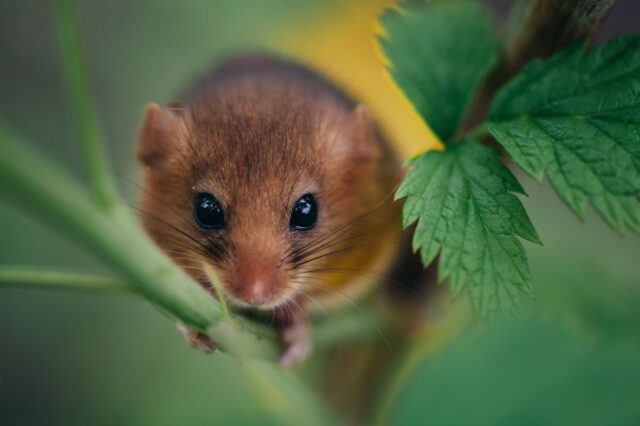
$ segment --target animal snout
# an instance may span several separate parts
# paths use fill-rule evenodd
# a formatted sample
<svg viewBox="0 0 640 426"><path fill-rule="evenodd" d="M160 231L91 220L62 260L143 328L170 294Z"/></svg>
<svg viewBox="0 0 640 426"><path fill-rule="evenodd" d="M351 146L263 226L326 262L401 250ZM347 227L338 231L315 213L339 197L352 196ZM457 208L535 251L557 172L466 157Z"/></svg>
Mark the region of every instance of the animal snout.
<svg viewBox="0 0 640 426"><path fill-rule="evenodd" d="M268 304L275 298L279 284L280 277L277 270L272 267L256 267L255 264L237 272L233 293L238 299L247 304L257 306Z"/></svg>
<svg viewBox="0 0 640 426"><path fill-rule="evenodd" d="M248 304L258 306L268 303L273 298L273 288L276 284L274 282L266 277L258 277L248 282L244 282L240 291L242 299Z"/></svg>
<svg viewBox="0 0 640 426"><path fill-rule="evenodd" d="M283 279L282 272L278 262L279 252L262 244L255 243L251 246L242 246L237 248L237 263L234 276L233 275L232 293L238 301L254 306L270 305L278 297L281 290Z"/></svg>

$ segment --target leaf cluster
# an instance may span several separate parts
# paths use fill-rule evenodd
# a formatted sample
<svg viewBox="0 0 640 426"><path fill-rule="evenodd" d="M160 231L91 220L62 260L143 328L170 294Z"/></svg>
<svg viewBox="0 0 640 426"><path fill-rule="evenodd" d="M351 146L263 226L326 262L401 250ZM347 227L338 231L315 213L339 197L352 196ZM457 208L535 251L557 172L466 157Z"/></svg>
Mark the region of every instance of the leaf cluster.
<svg viewBox="0 0 640 426"><path fill-rule="evenodd" d="M501 48L491 15L474 1L409 3L401 9L389 11L382 18L384 33L379 42L389 62L389 72L420 114L444 144L444 150L426 152L408 163L410 170L395 197L404 199L403 226L416 225L413 241L414 250L419 250L425 267L439 255L439 278L448 279L454 294L467 287L474 308L484 314L513 309L517 305L519 292L532 293L532 288L526 253L520 238L536 243L541 241L517 195L525 193L516 178L503 163L497 150L481 145L490 134L520 168L538 180L546 175L562 200L581 217L589 202L614 229L640 230L640 35L624 36L594 48L578 43L547 59L535 59L499 90L490 103L490 111L484 122L470 131L464 128L467 116L483 84L499 64Z"/></svg>

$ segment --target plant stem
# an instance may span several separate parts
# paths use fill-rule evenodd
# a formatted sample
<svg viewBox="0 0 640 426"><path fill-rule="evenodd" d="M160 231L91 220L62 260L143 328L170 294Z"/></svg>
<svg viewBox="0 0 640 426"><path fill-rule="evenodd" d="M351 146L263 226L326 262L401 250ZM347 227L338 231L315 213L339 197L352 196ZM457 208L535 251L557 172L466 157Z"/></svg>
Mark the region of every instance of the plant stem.
<svg viewBox="0 0 640 426"><path fill-rule="evenodd" d="M256 359L246 359L244 363L245 369L256 382L255 389L258 397L267 409L271 409L275 418L282 424L302 424L309 420L313 424L336 424L337 419L312 392L293 377L283 374L275 365ZM0 266L0 286L31 287L35 288L130 295L139 295L130 284L118 278L57 270L50 270L32 267ZM271 330L254 328L251 332L259 334L264 341L275 338ZM267 344L259 348L262 352L257 356L264 358L266 354L277 355L273 346ZM235 326L224 319L224 327L215 326L220 330ZM255 354L250 352L235 353L245 358ZM333 343L340 340L346 336L341 333ZM241 349L257 350L254 345ZM237 343L231 347L236 351L239 349ZM238 338L231 333L230 338ZM326 343L332 343L326 339L322 339ZM279 403L275 408L273 402ZM351 330L346 329L348 335Z"/></svg>
<svg viewBox="0 0 640 426"><path fill-rule="evenodd" d="M0 266L0 286L14 286L23 288L26 286L32 286L40 288L95 292L121 294L135 294L134 289L126 282L115 277L107 277L62 271L39 269L35 269L31 267L14 267Z"/></svg>
<svg viewBox="0 0 640 426"><path fill-rule="evenodd" d="M60 0L57 4L68 82L74 97L89 169L92 173L94 188L94 199L59 166L34 149L0 120L0 186L68 237L79 242L121 275L138 293L175 319L196 330L208 332L222 350L235 355L275 361L279 353L279 343L271 330L258 327L241 318L224 318L220 305L215 299L156 247L127 208L118 199L109 184L108 168L104 159L100 134L90 106L86 82L79 55L77 30L73 24L73 1ZM45 284L53 285L53 275L47 279L22 271L21 283ZM72 280L65 278L68 289Z"/></svg>
<svg viewBox="0 0 640 426"><path fill-rule="evenodd" d="M464 122L463 129L475 128L485 120L495 93L531 60L536 57L545 58L573 43L582 39L592 39L604 18L616 0L518 0L512 7L508 21L506 42L500 64L486 80ZM486 137L485 142L491 146L496 142Z"/></svg>
<svg viewBox="0 0 640 426"><path fill-rule="evenodd" d="M591 40L595 34L604 18L616 0L565 0L561 1L553 0L519 0L513 7L508 24L504 60L503 64L505 76L510 77L518 71L530 60L535 57L546 57L571 44L582 39Z"/></svg>
<svg viewBox="0 0 640 426"><path fill-rule="evenodd" d="M255 325L237 317L222 320L223 316L219 304L207 292L167 258L148 238L134 217L121 204L108 213L92 203L82 188L77 184L61 169L0 123L0 185L16 198L69 237L81 243L115 270L120 272L138 293L181 322L198 330L207 331L222 350L234 355L273 361L277 359L280 345L272 331ZM372 323L365 317L358 327L349 325L342 334L331 331L332 336L343 337L347 335L354 337Z"/></svg>
<svg viewBox="0 0 640 426"><path fill-rule="evenodd" d="M466 136L479 141L481 140L488 135L488 131L485 123L484 122L472 129L467 132Z"/></svg>
<svg viewBox="0 0 640 426"><path fill-rule="evenodd" d="M108 212L100 208L90 200L85 191L60 168L0 124L0 183L20 201L72 238L80 242L116 270L123 274L141 294L186 324L203 331L221 317L219 306L211 296L156 248L127 209L118 203L115 208Z"/></svg>
<svg viewBox="0 0 640 426"><path fill-rule="evenodd" d="M270 411L276 424L283 425L307 425L311 426L330 425L338 426L343 424L341 420L319 400L313 396L305 386L295 377L284 375L273 365L258 361L251 361L246 363L245 371L252 380L254 385L252 388L255 395L262 405Z"/></svg>
<svg viewBox="0 0 640 426"><path fill-rule="evenodd" d="M218 277L214 270L206 262L202 262L202 267L206 274L214 290L221 309L223 318L230 318L229 310L225 299L225 295L222 286Z"/></svg>
<svg viewBox="0 0 640 426"><path fill-rule="evenodd" d="M102 209L109 209L115 207L118 197L114 182L111 177L111 171L108 163L101 130L89 92L89 85L83 62L79 32L77 26L75 2L71 0L56 0L55 5L60 46L64 75L68 91L71 97L71 104L86 164L87 171L89 175L94 199Z"/></svg>
<svg viewBox="0 0 640 426"><path fill-rule="evenodd" d="M0 266L0 287L13 286L21 288L32 288L118 294L138 296L140 295L129 282L113 277L28 266L6 266ZM274 351L275 346L269 340L276 340L273 330L251 323L232 318L229 312L226 317L212 328L223 348L228 347L228 352L247 358L265 358L265 354L271 353L274 358L278 355ZM373 311L344 311L328 320L315 324L313 335L313 347L329 347L347 338L364 340L376 337L384 320ZM253 336L245 336L243 345L238 344L238 330L250 331ZM229 342L230 338L236 342Z"/></svg>
<svg viewBox="0 0 640 426"><path fill-rule="evenodd" d="M379 395L369 423L378 426L389 424L392 410L402 391L413 376L419 363L424 360L426 355L437 351L459 335L461 331L467 329L472 324L473 318L466 304L457 303L452 306L447 307L448 311L445 316L441 317L427 327L423 329L421 334L414 336L401 353L400 358L393 366L388 382Z"/></svg>

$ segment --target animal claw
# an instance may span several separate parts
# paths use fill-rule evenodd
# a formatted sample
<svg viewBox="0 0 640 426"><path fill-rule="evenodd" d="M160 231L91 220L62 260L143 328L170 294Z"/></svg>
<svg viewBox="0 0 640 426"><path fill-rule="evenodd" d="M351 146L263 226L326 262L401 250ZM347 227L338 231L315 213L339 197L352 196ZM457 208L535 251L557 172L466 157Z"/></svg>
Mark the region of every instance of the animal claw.
<svg viewBox="0 0 640 426"><path fill-rule="evenodd" d="M178 322L177 328L189 346L194 349L204 352L206 354L211 354L217 349L217 345L211 339L207 334L197 331L193 330L182 324Z"/></svg>

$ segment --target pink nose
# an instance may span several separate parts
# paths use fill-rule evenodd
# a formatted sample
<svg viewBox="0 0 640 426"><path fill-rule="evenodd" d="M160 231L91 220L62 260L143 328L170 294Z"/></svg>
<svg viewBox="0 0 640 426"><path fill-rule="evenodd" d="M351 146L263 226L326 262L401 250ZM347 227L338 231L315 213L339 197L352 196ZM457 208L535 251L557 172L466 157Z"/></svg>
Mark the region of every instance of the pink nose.
<svg viewBox="0 0 640 426"><path fill-rule="evenodd" d="M264 304L270 301L272 297L273 284L263 278L259 278L247 283L244 283L240 290L240 294L242 298L246 303L257 306Z"/></svg>
<svg viewBox="0 0 640 426"><path fill-rule="evenodd" d="M257 306L267 304L272 301L277 294L281 279L277 256L266 250L248 247L238 247L238 265L232 277L232 286L231 290L238 300L242 301L250 305Z"/></svg>

